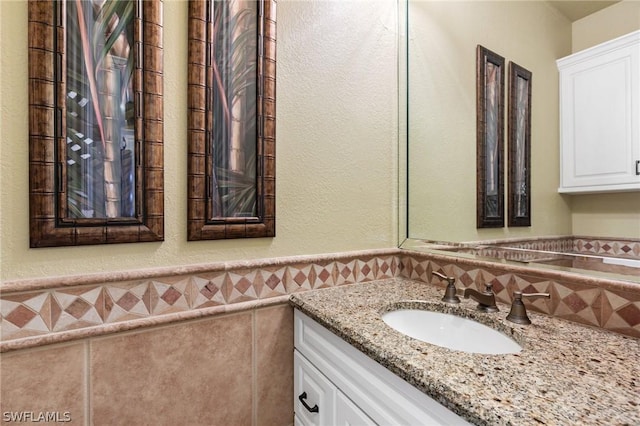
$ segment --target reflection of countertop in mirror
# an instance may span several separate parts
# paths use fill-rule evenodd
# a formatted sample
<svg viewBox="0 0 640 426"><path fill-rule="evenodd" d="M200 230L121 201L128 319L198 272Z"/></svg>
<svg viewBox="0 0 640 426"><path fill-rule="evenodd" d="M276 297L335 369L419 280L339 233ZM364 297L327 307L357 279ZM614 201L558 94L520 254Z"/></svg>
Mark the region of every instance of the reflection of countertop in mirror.
<svg viewBox="0 0 640 426"><path fill-rule="evenodd" d="M623 257L601 256L569 251L550 251L535 249L525 249L496 244L494 241L457 243L451 242L432 242L427 240L407 239L401 245L401 249L467 259L472 259L506 265L523 266L542 270L562 272L600 279L634 283L640 283L640 258L631 256Z"/></svg>
<svg viewBox="0 0 640 426"><path fill-rule="evenodd" d="M476 424L640 424L640 366L637 359L640 352L640 340L531 312L532 325L520 326L504 320L510 307L499 303L500 312L492 314L476 313L474 301L464 299L457 309L461 314L494 323L514 336L525 347L520 354L500 355L483 355L452 351L407 337L386 326L380 314L397 302L411 300L427 301L433 310L445 310L447 306L440 301L444 288L411 280L396 278L293 294L290 300L294 306L373 359L459 415Z"/></svg>

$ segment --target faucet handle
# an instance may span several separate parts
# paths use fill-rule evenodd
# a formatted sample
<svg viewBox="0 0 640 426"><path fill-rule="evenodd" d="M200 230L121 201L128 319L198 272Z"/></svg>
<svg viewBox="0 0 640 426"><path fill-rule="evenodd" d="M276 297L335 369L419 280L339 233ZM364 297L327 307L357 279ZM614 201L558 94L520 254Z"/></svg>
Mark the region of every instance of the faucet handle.
<svg viewBox="0 0 640 426"><path fill-rule="evenodd" d="M445 294L441 300L446 303L456 304L460 303L460 300L456 293L458 292L455 286L455 277L449 277L441 273L432 270L432 274L439 277L444 280L446 280L448 284L445 291Z"/></svg>
<svg viewBox="0 0 640 426"><path fill-rule="evenodd" d="M518 297L520 298L524 298L533 300L541 298L545 298L550 299L550 294L548 293L523 293L519 291L514 291L514 298Z"/></svg>
<svg viewBox="0 0 640 426"><path fill-rule="evenodd" d="M513 291L514 299L512 303L511 309L506 319L509 321L519 324L526 325L531 324L531 322L527 315L526 308L522 300L524 298L535 300L535 299L544 298L550 299L550 293L523 293L520 291Z"/></svg>
<svg viewBox="0 0 640 426"><path fill-rule="evenodd" d="M493 287L492 283L485 283L485 289L484 293L488 295L491 294L493 294Z"/></svg>

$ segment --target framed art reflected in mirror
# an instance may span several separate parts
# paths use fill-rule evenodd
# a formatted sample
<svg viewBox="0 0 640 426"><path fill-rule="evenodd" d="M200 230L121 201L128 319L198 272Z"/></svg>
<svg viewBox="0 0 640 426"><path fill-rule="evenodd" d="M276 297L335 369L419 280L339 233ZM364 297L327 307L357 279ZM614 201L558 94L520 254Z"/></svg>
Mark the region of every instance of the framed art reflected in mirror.
<svg viewBox="0 0 640 426"><path fill-rule="evenodd" d="M521 226L531 226L531 99L532 73L524 68L510 61L509 66L509 84L508 153L509 157L508 164L508 175L509 179L508 194L508 226L512 227Z"/></svg>
<svg viewBox="0 0 640 426"><path fill-rule="evenodd" d="M29 55L29 139L30 247L160 241L164 239L163 153L162 0L131 0L100 2L78 1L30 1L28 7Z"/></svg>
<svg viewBox="0 0 640 426"><path fill-rule="evenodd" d="M492 228L504 226L504 194L503 163L504 135L504 58L478 44L477 51L476 92L477 98L476 110L477 134L477 228Z"/></svg>

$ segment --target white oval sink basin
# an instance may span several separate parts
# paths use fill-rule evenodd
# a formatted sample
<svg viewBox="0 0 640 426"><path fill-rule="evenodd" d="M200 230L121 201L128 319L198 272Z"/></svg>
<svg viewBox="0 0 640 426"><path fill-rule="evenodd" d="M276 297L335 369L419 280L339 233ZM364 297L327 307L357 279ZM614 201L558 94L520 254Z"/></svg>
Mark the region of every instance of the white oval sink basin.
<svg viewBox="0 0 640 426"><path fill-rule="evenodd" d="M385 323L396 330L415 339L450 349L471 353L488 354L504 354L519 353L522 347L509 337L494 329L473 320L445 313L414 309L400 309L383 314L382 318Z"/></svg>

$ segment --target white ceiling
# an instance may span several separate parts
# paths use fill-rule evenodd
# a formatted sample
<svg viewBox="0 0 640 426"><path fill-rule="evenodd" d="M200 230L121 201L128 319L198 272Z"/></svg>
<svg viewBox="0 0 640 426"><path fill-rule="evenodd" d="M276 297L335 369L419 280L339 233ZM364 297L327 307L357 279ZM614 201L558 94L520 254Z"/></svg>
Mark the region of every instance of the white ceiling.
<svg viewBox="0 0 640 426"><path fill-rule="evenodd" d="M609 1L599 0L546 0L572 22L605 8L620 1L621 0L607 0Z"/></svg>

